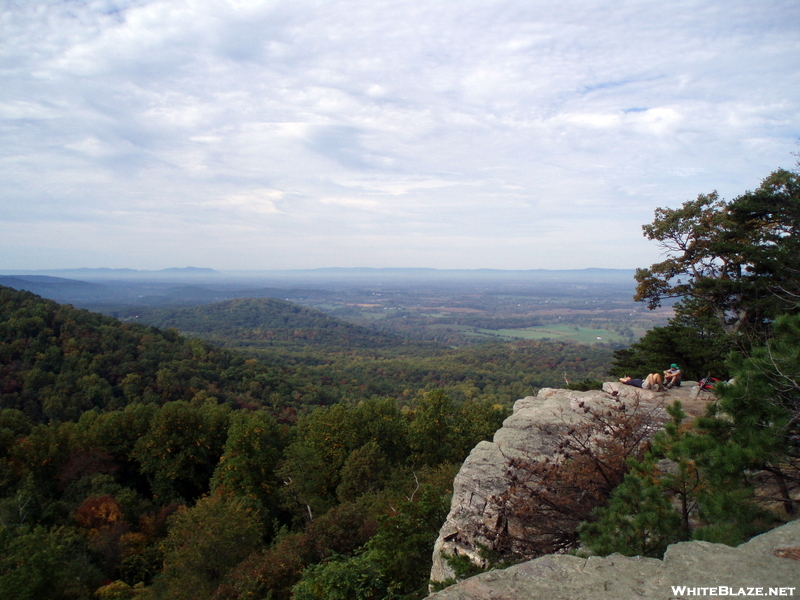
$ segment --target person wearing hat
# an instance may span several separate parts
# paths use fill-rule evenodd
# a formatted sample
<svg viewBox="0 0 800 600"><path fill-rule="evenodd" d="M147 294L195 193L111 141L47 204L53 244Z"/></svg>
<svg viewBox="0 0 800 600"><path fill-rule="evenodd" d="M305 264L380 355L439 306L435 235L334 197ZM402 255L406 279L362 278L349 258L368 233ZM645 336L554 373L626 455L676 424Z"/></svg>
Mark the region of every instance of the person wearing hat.
<svg viewBox="0 0 800 600"><path fill-rule="evenodd" d="M664 370L664 383L666 388L679 387L681 383L681 371L677 364L673 363L668 370Z"/></svg>

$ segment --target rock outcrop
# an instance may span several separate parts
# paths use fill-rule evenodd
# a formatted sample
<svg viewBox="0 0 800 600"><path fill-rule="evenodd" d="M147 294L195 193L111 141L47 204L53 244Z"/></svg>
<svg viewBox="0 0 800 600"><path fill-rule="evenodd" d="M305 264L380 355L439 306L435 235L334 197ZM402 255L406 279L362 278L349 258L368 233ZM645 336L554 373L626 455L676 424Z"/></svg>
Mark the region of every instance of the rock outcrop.
<svg viewBox="0 0 800 600"><path fill-rule="evenodd" d="M663 560L615 555L583 559L568 555L548 555L504 570L490 571L463 581L427 598L434 600L639 600L645 599L678 600L702 597L713 599L734 596L800 597L800 521L794 521L752 539L736 548L705 542L683 542L669 546Z"/></svg>
<svg viewBox="0 0 800 600"><path fill-rule="evenodd" d="M513 413L496 433L492 442L482 441L472 450L455 479L450 513L441 529L434 548L431 581L441 582L455 576L444 556L460 555L468 557L476 564L482 564L481 547L492 549L492 538L485 533L514 525L509 522L503 523L499 508L491 501L509 488L508 464L511 458L539 459L553 455L570 426L587 420L586 405L612 404L618 399L638 399L643 405L664 406L676 399L682 400L689 414L701 414L705 405L713 396L706 393L699 394L697 385L688 381L680 388L657 393L608 381L602 391L579 392L547 388L540 390L536 397L527 397L516 402Z"/></svg>

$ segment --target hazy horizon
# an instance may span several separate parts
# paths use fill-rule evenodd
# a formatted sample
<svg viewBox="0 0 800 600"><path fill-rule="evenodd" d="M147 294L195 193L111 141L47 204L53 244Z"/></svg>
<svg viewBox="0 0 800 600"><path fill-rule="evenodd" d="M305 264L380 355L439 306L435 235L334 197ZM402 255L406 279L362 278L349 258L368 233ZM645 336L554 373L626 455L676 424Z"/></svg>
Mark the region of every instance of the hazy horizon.
<svg viewBox="0 0 800 600"><path fill-rule="evenodd" d="M634 272L629 268L608 268L588 267L568 269L555 269L541 268L519 269L479 268L455 268L451 269L430 267L368 267L364 266L346 267L319 267L284 269L215 269L208 267L188 266L184 267L167 267L160 269L141 269L126 267L113 268L109 267L78 267L27 269L6 269L0 268L0 275L7 274L21 274L85 272L90 273L116 272L145 273L178 273L202 275L208 273L228 274L233 273L280 273L303 272L372 271L435 272L496 272L500 273L556 272L587 271Z"/></svg>

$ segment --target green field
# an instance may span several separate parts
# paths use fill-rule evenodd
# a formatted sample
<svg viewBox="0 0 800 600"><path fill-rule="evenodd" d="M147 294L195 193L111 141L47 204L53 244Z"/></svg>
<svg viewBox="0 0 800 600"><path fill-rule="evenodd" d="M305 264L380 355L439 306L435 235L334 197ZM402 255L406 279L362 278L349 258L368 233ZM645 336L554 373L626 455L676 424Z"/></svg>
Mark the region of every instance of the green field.
<svg viewBox="0 0 800 600"><path fill-rule="evenodd" d="M479 336L497 338L506 340L515 339L526 339L535 340L548 339L556 341L571 341L588 344L611 343L629 343L629 340L613 332L602 329L591 329L577 326L565 325L546 325L517 329L473 329L472 333Z"/></svg>

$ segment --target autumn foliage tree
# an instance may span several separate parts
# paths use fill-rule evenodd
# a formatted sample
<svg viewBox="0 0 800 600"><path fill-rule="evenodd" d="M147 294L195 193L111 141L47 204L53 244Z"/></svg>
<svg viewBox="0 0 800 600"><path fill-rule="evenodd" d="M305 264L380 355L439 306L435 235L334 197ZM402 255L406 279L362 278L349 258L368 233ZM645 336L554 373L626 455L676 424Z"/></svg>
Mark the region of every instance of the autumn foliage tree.
<svg viewBox="0 0 800 600"><path fill-rule="evenodd" d="M193 508L182 508L173 516L169 534L165 542L164 569L153 585L155 592L162 597L191 600L199 598L209 598L227 576L228 572L261 546L262 533L256 509L245 500L215 494L202 498Z"/></svg>
<svg viewBox="0 0 800 600"><path fill-rule="evenodd" d="M198 406L182 401L167 403L153 418L148 431L137 441L132 454L140 464L141 471L148 477L154 497L165 503L174 500L190 501L196 499L207 489L226 442L230 412L228 408L211 401Z"/></svg>

